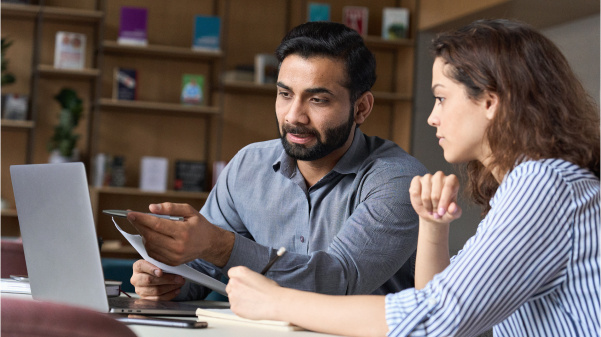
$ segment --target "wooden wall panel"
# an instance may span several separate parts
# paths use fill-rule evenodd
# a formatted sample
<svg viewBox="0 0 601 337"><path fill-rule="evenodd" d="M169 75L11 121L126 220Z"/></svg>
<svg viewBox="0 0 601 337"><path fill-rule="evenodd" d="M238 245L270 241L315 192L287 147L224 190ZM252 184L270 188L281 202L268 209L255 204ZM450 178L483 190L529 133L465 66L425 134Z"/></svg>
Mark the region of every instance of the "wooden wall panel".
<svg viewBox="0 0 601 337"><path fill-rule="evenodd" d="M8 60L7 71L15 76L16 81L12 84L2 87L2 93L10 93L29 94L30 90L31 70L34 42L35 25L33 20L23 20L8 18L2 18L1 36L13 42L6 52L6 59Z"/></svg>
<svg viewBox="0 0 601 337"><path fill-rule="evenodd" d="M261 141L277 138L279 134L277 130L277 126L275 114L275 104L276 92L274 88L274 95L258 94L238 94L234 95L226 93L225 98L223 122L222 159L228 161L243 147L251 143Z"/></svg>
<svg viewBox="0 0 601 337"><path fill-rule="evenodd" d="M225 69L233 69L238 65L254 65L254 60L255 54L262 53L274 53L276 48L287 31L286 22L286 2L277 0L256 0L252 1L242 0L229 0L229 10L225 19L226 23L226 34L225 46L226 58Z"/></svg>

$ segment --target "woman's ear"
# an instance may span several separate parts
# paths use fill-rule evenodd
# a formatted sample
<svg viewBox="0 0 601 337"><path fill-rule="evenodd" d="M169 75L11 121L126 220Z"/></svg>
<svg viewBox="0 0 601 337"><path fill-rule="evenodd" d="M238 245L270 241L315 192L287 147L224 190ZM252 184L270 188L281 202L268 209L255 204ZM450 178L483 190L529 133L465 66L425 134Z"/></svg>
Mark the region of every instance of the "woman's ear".
<svg viewBox="0 0 601 337"><path fill-rule="evenodd" d="M355 103L354 108L354 120L357 125L361 125L367 118L371 112L373 108L374 103L374 99L373 95L369 90L359 97Z"/></svg>
<svg viewBox="0 0 601 337"><path fill-rule="evenodd" d="M494 118L496 112L500 105L499 104L499 98L497 94L488 92L486 95L484 103L485 104L486 114L486 118L490 120Z"/></svg>

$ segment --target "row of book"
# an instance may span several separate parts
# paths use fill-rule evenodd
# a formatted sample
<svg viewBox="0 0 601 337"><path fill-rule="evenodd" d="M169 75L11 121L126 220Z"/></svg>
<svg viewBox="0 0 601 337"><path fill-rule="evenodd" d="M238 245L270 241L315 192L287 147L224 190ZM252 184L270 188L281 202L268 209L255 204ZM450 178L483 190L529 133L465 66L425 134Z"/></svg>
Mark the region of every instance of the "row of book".
<svg viewBox="0 0 601 337"><path fill-rule="evenodd" d="M120 22L119 33L117 42L123 44L145 46L148 44L147 28L148 18L148 9L143 7L134 7L122 6L120 13ZM202 15L195 15L194 20L194 32L191 46L193 50L206 51L216 51L220 49L220 40L221 22L220 17L216 16Z"/></svg>
<svg viewBox="0 0 601 337"><path fill-rule="evenodd" d="M148 22L148 9L143 7L131 7L121 6L119 33L117 42L121 44L144 46L148 44L147 26ZM84 34L69 32L58 32L56 36L55 49L55 67L65 69L83 69L85 61L86 38ZM195 15L194 20L194 31L191 46L192 50L205 51L220 51L221 20L219 16ZM409 9L397 7L385 7L382 13L382 29L381 34L383 39L394 39L407 38L409 30ZM364 35L368 35L369 8L364 6L343 6L343 23ZM330 21L330 4L310 2L308 6L308 21Z"/></svg>
<svg viewBox="0 0 601 337"><path fill-rule="evenodd" d="M408 8L394 7L385 7L382 11L382 23L381 38L389 40L408 38L409 32L410 12ZM364 36L368 35L369 8L364 6L344 6L342 14L342 22L349 27L354 29ZM326 3L311 2L307 4L307 13L308 21L331 21L330 17L331 5Z"/></svg>
<svg viewBox="0 0 601 337"><path fill-rule="evenodd" d="M137 100L138 98L139 79L138 70L131 68L124 68L118 67L114 69L113 80L113 91L112 95L113 99L122 100ZM204 104L204 94L205 76L198 74L182 74L182 82L180 100L182 104L191 105L200 105Z"/></svg>
<svg viewBox="0 0 601 337"><path fill-rule="evenodd" d="M125 166L126 162L124 156L100 153L95 156L93 164L92 182L93 186L98 187L108 186L113 187L122 187L126 186L126 181ZM175 160L173 190L178 191L199 192L206 191L209 186L206 185L207 165L205 161L183 160ZM141 158L139 188L144 191L165 192L168 188L168 183L169 159L164 157L145 156ZM226 164L222 162L216 162L214 168L215 179Z"/></svg>

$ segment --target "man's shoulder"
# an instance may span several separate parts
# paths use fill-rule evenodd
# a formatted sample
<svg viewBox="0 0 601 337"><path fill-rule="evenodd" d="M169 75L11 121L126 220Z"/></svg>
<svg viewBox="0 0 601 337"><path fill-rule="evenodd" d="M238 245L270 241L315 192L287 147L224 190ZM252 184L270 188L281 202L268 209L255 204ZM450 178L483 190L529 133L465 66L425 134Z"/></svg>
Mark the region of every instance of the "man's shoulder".
<svg viewBox="0 0 601 337"><path fill-rule="evenodd" d="M369 155L364 162L364 167L369 166L371 171L393 170L398 170L398 174L405 175L422 175L428 172L424 165L398 145L392 141L373 136L366 137L366 145L370 154Z"/></svg>

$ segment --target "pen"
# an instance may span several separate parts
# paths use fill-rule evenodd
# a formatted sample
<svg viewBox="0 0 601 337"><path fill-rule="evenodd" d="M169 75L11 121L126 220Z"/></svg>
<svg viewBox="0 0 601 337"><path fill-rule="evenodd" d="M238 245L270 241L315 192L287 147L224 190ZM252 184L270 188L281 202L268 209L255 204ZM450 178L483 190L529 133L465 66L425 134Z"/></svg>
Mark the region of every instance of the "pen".
<svg viewBox="0 0 601 337"><path fill-rule="evenodd" d="M133 211L119 210L103 210L103 213L119 217L127 217L127 214ZM165 215L150 213L144 213L155 217L176 221L184 221L184 217Z"/></svg>
<svg viewBox="0 0 601 337"><path fill-rule="evenodd" d="M286 251L287 250L283 247L282 247L277 251L276 256L275 256L271 259L261 272L262 275L264 275L272 266Z"/></svg>

